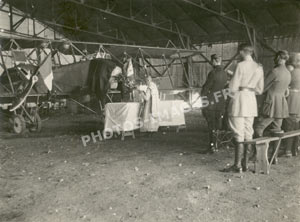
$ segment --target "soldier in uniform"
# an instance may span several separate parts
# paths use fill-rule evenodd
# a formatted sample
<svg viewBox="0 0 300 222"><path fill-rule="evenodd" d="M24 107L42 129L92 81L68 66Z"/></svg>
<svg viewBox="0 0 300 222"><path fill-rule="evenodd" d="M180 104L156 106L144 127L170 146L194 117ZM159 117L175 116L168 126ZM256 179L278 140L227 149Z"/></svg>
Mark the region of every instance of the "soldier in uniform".
<svg viewBox="0 0 300 222"><path fill-rule="evenodd" d="M289 95L287 99L288 106L289 110L289 117L284 120L282 128L286 131L290 131L300 129L300 74L300 53L298 53L292 56L292 63L295 68L294 69L291 73L291 82L289 91ZM294 138L289 138L285 140L285 153L286 157L297 156L299 138L297 137L292 137Z"/></svg>
<svg viewBox="0 0 300 222"><path fill-rule="evenodd" d="M264 101L262 106L261 115L262 115L258 120L255 126L255 133L257 137L262 137L265 129L270 126L269 130L273 133L277 133L282 131L281 128L283 120L289 116L288 106L286 98L288 90L289 85L291 81L291 76L290 72L286 69L286 62L289 58L288 51L280 51L276 53L274 60L275 64L275 68L268 74L265 80L264 95ZM276 165L277 161L275 151L275 145L273 145L273 155L275 154L274 162Z"/></svg>
<svg viewBox="0 0 300 222"><path fill-rule="evenodd" d="M253 136L253 122L258 113L257 108L256 94L260 94L263 92L264 82L264 75L262 66L255 62L252 57L254 50L252 46L245 44L240 46L240 55L243 61L238 64L234 74L229 84L229 88L233 96L229 102L228 109L229 124L234 134L235 152L234 164L230 167L223 170L223 172L239 172L246 171L248 167L247 165L248 153L251 148L249 144L245 146L241 143L247 140L251 140ZM245 161L242 162L243 157Z"/></svg>
<svg viewBox="0 0 300 222"><path fill-rule="evenodd" d="M209 131L209 140L208 149L203 153L214 153L216 150L216 139L214 135L214 131L222 129L222 122L225 111L225 99L223 96L216 98L216 93L220 94L220 93L224 88L227 82L228 77L222 66L222 57L215 54L211 56L211 61L213 65L213 70L208 74L207 79L202 89L202 96L207 96L207 98L210 103L207 107L203 108L202 112L207 122Z"/></svg>

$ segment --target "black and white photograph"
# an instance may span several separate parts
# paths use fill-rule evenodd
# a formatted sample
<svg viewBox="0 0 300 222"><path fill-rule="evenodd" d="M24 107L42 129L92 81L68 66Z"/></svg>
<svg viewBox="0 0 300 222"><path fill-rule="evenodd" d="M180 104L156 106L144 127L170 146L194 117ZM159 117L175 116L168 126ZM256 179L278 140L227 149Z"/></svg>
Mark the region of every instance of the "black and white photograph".
<svg viewBox="0 0 300 222"><path fill-rule="evenodd" d="M0 0L0 222L300 222L300 160L298 154L300 147L300 0Z"/></svg>

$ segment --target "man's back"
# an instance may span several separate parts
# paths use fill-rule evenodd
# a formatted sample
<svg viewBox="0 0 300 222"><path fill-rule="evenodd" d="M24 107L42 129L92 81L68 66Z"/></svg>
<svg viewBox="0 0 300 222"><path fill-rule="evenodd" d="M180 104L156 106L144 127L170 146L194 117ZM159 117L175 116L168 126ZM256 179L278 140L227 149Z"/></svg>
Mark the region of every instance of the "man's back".
<svg viewBox="0 0 300 222"><path fill-rule="evenodd" d="M290 73L285 66L286 65L280 65L272 70L272 72L268 75L272 75L270 76L268 76L266 82L266 88L270 83L271 85L269 89L268 88L269 93L275 93L284 94L286 91L291 81L291 75Z"/></svg>
<svg viewBox="0 0 300 222"><path fill-rule="evenodd" d="M292 77L291 83L290 85L291 89L296 89L300 90L300 68L296 68L292 71L291 75L291 79Z"/></svg>
<svg viewBox="0 0 300 222"><path fill-rule="evenodd" d="M234 93L234 97L230 101L228 109L228 115L236 117L253 117L257 116L257 103L255 95L257 94L261 94L263 90L264 83L263 76L264 78L263 72L263 68L258 64L251 58L247 58L246 60L238 64L236 70L232 79L229 85L229 89Z"/></svg>
<svg viewBox="0 0 300 222"><path fill-rule="evenodd" d="M300 68L296 68L292 71L291 76L290 92L289 95L287 99L289 109L289 113L295 115L297 115L297 117L300 117Z"/></svg>
<svg viewBox="0 0 300 222"><path fill-rule="evenodd" d="M228 79L227 73L223 70L222 66L216 66L208 75L207 81L205 83L202 90L202 96L207 96L209 101L212 102L207 108L209 109L218 110L224 110L225 108L225 99L222 97L217 99L219 100L215 102L214 93L219 92L221 92L225 87L227 83L227 77Z"/></svg>
<svg viewBox="0 0 300 222"><path fill-rule="evenodd" d="M263 77L263 71L262 66L261 66L251 59L252 60L247 60L243 61L238 64L233 78L229 86L232 91L237 91L241 88L239 87L244 87L251 88L255 90L257 94L261 94L263 89L263 82L260 81Z"/></svg>

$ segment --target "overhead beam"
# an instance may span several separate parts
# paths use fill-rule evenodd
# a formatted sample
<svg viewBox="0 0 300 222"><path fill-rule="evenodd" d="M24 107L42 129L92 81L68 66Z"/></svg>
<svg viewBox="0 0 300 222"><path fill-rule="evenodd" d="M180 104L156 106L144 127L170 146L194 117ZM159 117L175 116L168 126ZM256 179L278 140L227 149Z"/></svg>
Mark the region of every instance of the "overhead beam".
<svg viewBox="0 0 300 222"><path fill-rule="evenodd" d="M179 6L186 16L201 29L205 34L209 36L210 35L208 31L204 28L203 27L199 22L190 15L188 13L185 9ZM177 1L176 3L175 1L176 5L178 5Z"/></svg>
<svg viewBox="0 0 300 222"><path fill-rule="evenodd" d="M73 3L79 5L80 5L87 8L93 9L99 12L115 17L120 18L124 20L136 23L142 25L146 26L159 30L171 33L175 35L179 35L177 34L179 33L173 30L161 27L154 24L149 23L135 19L122 15L109 11L99 8L83 3L73 0L64 0L67 2ZM182 36L187 36L183 33L181 33Z"/></svg>
<svg viewBox="0 0 300 222"><path fill-rule="evenodd" d="M15 30L25 21L27 17L25 16L23 17L17 21L17 22L13 24L13 30Z"/></svg>
<svg viewBox="0 0 300 222"><path fill-rule="evenodd" d="M258 42L267 49L273 52L274 53L278 52L277 51L277 50L270 46L268 44L264 39L264 37L259 33L254 30L256 30L255 26L252 25L251 28L253 32L254 34L255 32L255 36L257 41ZM245 22L248 17L249 19L249 17L245 12L241 12L244 20ZM251 37L251 33L248 33L250 41L253 41ZM247 33L250 27L250 25L248 25L247 27L246 25Z"/></svg>
<svg viewBox="0 0 300 222"><path fill-rule="evenodd" d="M210 59L209 59L200 51L199 50L199 55L208 63L212 66L213 66L213 64ZM198 50L195 46L192 46L193 49Z"/></svg>
<svg viewBox="0 0 300 222"><path fill-rule="evenodd" d="M153 69L158 76L161 76L161 74L150 62L150 61L145 58L145 62Z"/></svg>
<svg viewBox="0 0 300 222"><path fill-rule="evenodd" d="M254 43L253 37L251 33L251 31L247 25L246 28L245 26L247 32L248 38L254 50L254 55L257 59L257 54L256 45ZM245 16L242 12L242 17L244 22L247 24L247 21ZM254 31L254 29L251 30Z"/></svg>
<svg viewBox="0 0 300 222"><path fill-rule="evenodd" d="M151 24L158 26L158 23L154 22L154 9L155 11L155 12L160 14L161 16L165 17L165 15L162 15L153 3L152 0L150 0L150 4L149 6L151 10L150 15ZM131 3L130 6L130 12L131 18L137 18L136 17L136 16L133 17L132 14L133 13L137 14L139 13L137 9ZM182 36L186 36L185 35L178 31L178 28L177 31L177 37L184 49L184 45L182 43ZM166 35L167 33L160 30L155 30L158 31L164 38L169 39L170 39L170 36ZM172 24L174 23L169 19L168 22L169 21L171 25L169 29L172 30L173 30L173 27L176 27L176 24ZM149 39L147 35L143 35L150 41L153 41L153 39ZM136 27L137 29L140 30L140 28L138 27ZM143 31L141 31L139 32L143 34ZM164 24L166 21L163 22ZM144 10L143 8L142 10Z"/></svg>
<svg viewBox="0 0 300 222"><path fill-rule="evenodd" d="M15 30L13 28L13 11L12 6L13 5L9 4L9 17L10 27L10 31L11 31Z"/></svg>
<svg viewBox="0 0 300 222"><path fill-rule="evenodd" d="M42 21L42 23L45 23L49 25L58 27L67 29L80 32L89 34L105 38L113 40L120 42L126 42L122 39L106 35L99 33L93 32L86 30L80 29L76 29L76 28L64 25L49 21Z"/></svg>
<svg viewBox="0 0 300 222"><path fill-rule="evenodd" d="M270 9L265 10L267 11L272 18L278 25L282 25L282 23L279 19L278 20Z"/></svg>
<svg viewBox="0 0 300 222"><path fill-rule="evenodd" d="M225 29L229 32L233 31L228 27L228 25L224 23L220 17L216 16L216 18L219 22L220 23L221 23L224 28L225 26Z"/></svg>
<svg viewBox="0 0 300 222"><path fill-rule="evenodd" d="M1 5L0 4L0 9L2 9L5 5L7 3L3 1Z"/></svg>
<svg viewBox="0 0 300 222"><path fill-rule="evenodd" d="M202 5L200 5L189 0L179 0L190 5L196 7L209 13L223 18L236 23L244 26L248 26L248 25L243 22L238 20L225 15L223 14L225 13L221 13L214 10L209 9ZM252 29L253 27L250 26Z"/></svg>
<svg viewBox="0 0 300 222"><path fill-rule="evenodd" d="M49 28L50 26L61 27L59 28L64 28L75 31L86 33L104 38L113 40L118 42L122 42L125 43L130 42L135 43L132 41L130 41L119 38L113 37L109 35L105 35L100 33L89 31L90 30L76 29L76 28L57 23L54 21L46 21L42 19L38 18L38 22L42 23L43 25ZM12 16L15 15L19 16L23 18L30 18L30 15L26 13L23 14L16 12L13 11L13 8L11 4L8 6L12 8L8 11L3 9L0 9L0 11L8 13L11 13L9 17L10 17L11 23L12 21ZM14 24L11 24L11 31L14 32L15 32L13 25ZM35 22L32 24L35 25ZM34 27L34 31L35 33L35 29ZM35 35L37 35L36 32ZM39 33L40 35L40 32Z"/></svg>

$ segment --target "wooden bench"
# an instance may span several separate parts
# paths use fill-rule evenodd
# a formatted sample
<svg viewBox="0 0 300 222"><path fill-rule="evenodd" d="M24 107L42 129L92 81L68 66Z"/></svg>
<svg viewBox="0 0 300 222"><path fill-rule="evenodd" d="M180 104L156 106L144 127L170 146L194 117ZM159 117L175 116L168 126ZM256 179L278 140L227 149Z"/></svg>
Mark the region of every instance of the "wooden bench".
<svg viewBox="0 0 300 222"><path fill-rule="evenodd" d="M271 137L263 137L243 142L243 144L250 144L255 145L256 149L256 150L255 173L260 173L262 172L266 174L269 174L270 168L280 147L281 143L282 140L300 135L300 130L293 130L295 131L290 131L285 133L281 133L277 136ZM268 150L270 142L276 142L275 146L275 151L269 163L268 156Z"/></svg>

